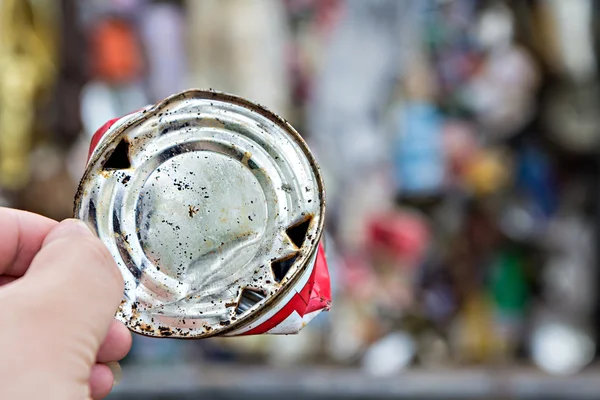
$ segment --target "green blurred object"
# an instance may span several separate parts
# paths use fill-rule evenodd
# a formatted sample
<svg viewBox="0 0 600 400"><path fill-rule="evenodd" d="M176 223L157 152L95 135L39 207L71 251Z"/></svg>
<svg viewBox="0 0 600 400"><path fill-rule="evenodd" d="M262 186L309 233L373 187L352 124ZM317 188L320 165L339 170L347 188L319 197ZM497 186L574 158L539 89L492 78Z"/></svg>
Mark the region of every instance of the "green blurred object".
<svg viewBox="0 0 600 400"><path fill-rule="evenodd" d="M498 253L491 267L491 279L490 284L491 294L495 305L501 316L510 317L522 317L525 311L530 295L530 291L525 270L523 250L516 248L509 248Z"/></svg>

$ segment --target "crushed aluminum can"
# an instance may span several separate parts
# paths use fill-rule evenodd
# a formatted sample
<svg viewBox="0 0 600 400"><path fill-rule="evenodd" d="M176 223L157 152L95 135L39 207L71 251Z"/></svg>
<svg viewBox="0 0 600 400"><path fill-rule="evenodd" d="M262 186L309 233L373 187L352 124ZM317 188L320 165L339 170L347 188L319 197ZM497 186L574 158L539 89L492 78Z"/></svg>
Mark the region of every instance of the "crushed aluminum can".
<svg viewBox="0 0 600 400"><path fill-rule="evenodd" d="M75 216L88 224L110 250L125 280L125 293L116 317L136 333L157 337L196 338L261 334L295 334L321 311L328 310L331 304L330 280L322 241L325 205L323 182L315 159L300 136L287 122L263 107L238 97L213 91L189 90L170 97L158 104L107 122L92 138L88 162L75 199Z"/></svg>

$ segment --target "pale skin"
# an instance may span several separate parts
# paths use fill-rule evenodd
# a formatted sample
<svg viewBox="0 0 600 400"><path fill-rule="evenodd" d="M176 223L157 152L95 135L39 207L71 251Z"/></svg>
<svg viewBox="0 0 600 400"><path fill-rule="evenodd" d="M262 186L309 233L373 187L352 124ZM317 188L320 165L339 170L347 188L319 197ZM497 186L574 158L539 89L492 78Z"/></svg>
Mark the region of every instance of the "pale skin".
<svg viewBox="0 0 600 400"><path fill-rule="evenodd" d="M0 207L0 399L100 399L108 395L113 386L114 374L106 364L121 360L130 351L131 335L125 326L112 319L123 295L123 279L109 252L84 224L75 220L67 220L60 223L35 214Z"/></svg>

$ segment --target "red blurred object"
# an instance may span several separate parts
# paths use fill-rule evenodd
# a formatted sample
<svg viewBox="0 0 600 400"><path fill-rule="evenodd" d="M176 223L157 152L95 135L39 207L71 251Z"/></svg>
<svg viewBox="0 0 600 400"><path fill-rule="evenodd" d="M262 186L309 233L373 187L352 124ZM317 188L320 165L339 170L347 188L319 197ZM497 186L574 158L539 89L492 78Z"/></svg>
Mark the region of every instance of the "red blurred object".
<svg viewBox="0 0 600 400"><path fill-rule="evenodd" d="M420 215L411 212L397 211L376 216L370 221L368 226L367 243L368 248L374 252L384 252L399 262L406 262L413 264L422 258L428 246L430 235L429 229L425 220Z"/></svg>
<svg viewBox="0 0 600 400"><path fill-rule="evenodd" d="M119 118L115 118L110 120L107 122L101 127L96 131L91 140L89 149L88 154L88 161L91 156L93 152L96 148L101 139L110 127L119 120L122 118L120 116Z"/></svg>

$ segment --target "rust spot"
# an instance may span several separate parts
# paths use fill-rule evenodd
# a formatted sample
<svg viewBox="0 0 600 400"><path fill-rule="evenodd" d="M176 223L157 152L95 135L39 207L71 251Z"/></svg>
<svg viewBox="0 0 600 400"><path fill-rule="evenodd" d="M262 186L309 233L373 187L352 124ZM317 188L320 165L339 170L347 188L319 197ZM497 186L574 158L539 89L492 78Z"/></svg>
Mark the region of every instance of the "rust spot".
<svg viewBox="0 0 600 400"><path fill-rule="evenodd" d="M242 232L232 237L234 238L231 239L236 240L245 238L250 237L256 234L256 232L252 231L244 231L246 232Z"/></svg>
<svg viewBox="0 0 600 400"><path fill-rule="evenodd" d="M141 312L137 309L137 305L135 308L134 305L136 304L132 305L132 317L133 319L137 319L140 318L141 314Z"/></svg>
<svg viewBox="0 0 600 400"><path fill-rule="evenodd" d="M189 205L188 210L189 217L192 218L201 210L199 208L191 205Z"/></svg>
<svg viewBox="0 0 600 400"><path fill-rule="evenodd" d="M246 151L243 156L240 162L248 167L249 167L248 162L251 158L253 153Z"/></svg>
<svg viewBox="0 0 600 400"><path fill-rule="evenodd" d="M168 337L173 335L173 332L171 328L163 326L160 326L158 329L160 335Z"/></svg>
<svg viewBox="0 0 600 400"><path fill-rule="evenodd" d="M139 323L138 326L141 331L148 332L154 332L154 330L152 326L144 323Z"/></svg>
<svg viewBox="0 0 600 400"><path fill-rule="evenodd" d="M224 123L220 120L217 118L213 119L207 119L202 121L202 125L208 127L218 128L222 128L224 127Z"/></svg>

